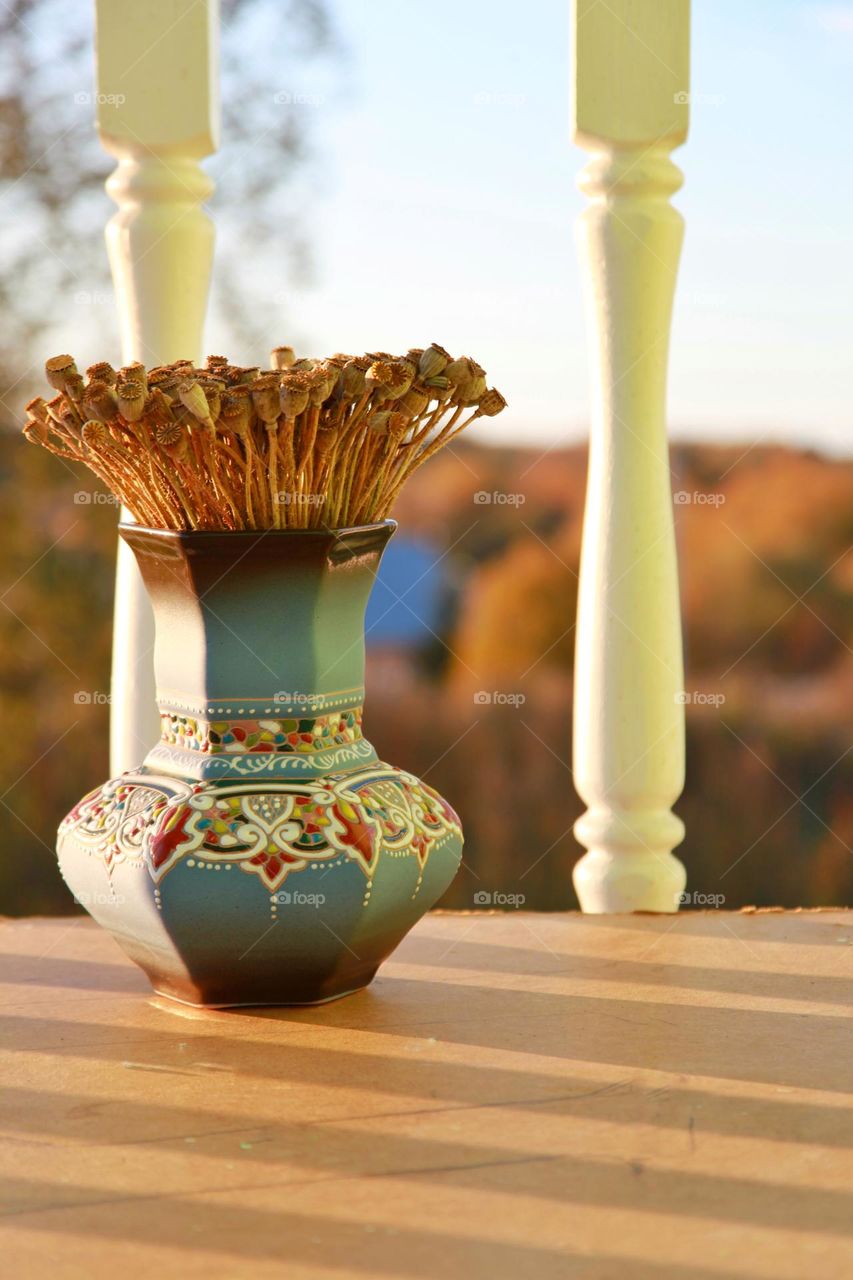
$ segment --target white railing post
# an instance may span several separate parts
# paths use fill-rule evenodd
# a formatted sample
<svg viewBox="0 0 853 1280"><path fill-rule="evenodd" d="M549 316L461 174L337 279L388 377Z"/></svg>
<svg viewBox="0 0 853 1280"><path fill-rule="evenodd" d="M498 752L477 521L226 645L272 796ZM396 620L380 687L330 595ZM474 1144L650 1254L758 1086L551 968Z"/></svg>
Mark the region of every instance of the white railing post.
<svg viewBox="0 0 853 1280"><path fill-rule="evenodd" d="M213 255L214 227L202 206L214 186L198 161L216 149L218 137L218 0L96 0L97 38L97 121L101 143L119 162L106 187L118 207L105 232L119 311L124 363L140 360L148 366L183 358L199 361ZM119 545L114 618L111 724L111 764L114 775L136 766L159 735L153 673L153 618L132 553L123 543Z"/></svg>
<svg viewBox="0 0 853 1280"><path fill-rule="evenodd" d="M669 330L684 221L668 200L683 180L669 153L687 137L689 78L689 0L576 0L574 14L574 106L576 143L592 154L579 182L590 203L578 221L580 251L586 274L591 332L595 335L589 468L579 594L574 695L574 780L587 809L574 828L578 839L588 850L575 867L574 882L583 911L675 911L685 883L684 867L671 851L684 837L683 823L670 811L684 782L684 717L680 617L665 409Z"/></svg>

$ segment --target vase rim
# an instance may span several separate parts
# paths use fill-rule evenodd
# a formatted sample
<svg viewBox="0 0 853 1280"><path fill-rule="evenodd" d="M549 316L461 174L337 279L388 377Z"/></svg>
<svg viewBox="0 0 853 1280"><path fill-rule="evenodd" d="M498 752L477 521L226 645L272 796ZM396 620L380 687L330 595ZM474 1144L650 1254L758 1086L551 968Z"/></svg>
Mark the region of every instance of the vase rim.
<svg viewBox="0 0 853 1280"><path fill-rule="evenodd" d="M397 521L389 519L367 524L334 528L229 530L223 529L201 530L176 530L159 528L140 524L133 521L121 521L118 527L120 534L127 540L136 535L142 535L147 539L156 539L164 542L195 543L213 542L221 539L251 541L284 540L327 539L344 540L353 535L392 533L397 527Z"/></svg>

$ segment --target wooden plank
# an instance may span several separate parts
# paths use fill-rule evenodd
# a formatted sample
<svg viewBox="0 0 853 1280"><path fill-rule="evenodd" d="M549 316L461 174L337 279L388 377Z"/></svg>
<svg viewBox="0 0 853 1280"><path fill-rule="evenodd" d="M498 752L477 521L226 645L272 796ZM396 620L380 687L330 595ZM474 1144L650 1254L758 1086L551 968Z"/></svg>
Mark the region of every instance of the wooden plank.
<svg viewBox="0 0 853 1280"><path fill-rule="evenodd" d="M336 1277L606 1277L614 1280L841 1277L851 1272L851 985L853 913L708 914L629 916L435 914L422 921L365 993L321 1008L204 1013L158 1000L108 936L84 920L6 922L0 929L0 1070L4 1073L1 1247L13 1273L32 1277Z"/></svg>

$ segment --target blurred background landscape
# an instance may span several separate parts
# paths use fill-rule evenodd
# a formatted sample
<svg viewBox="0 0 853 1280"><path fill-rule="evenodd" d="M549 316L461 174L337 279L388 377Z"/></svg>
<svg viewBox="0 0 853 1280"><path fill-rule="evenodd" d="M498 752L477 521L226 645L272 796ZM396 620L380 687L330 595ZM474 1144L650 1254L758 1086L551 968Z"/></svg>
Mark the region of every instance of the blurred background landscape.
<svg viewBox="0 0 853 1280"><path fill-rule="evenodd" d="M227 0L223 5L223 144L211 162L218 247L207 347L247 364L284 340L308 354L440 343L480 359L511 404L503 425L480 429L416 474L395 513L399 521L369 613L366 731L382 756L426 778L460 810L467 835L465 866L443 905L471 908L476 893L505 894L543 911L575 906L570 867L580 854L570 829L581 810L570 776L573 630L586 458L586 341L570 225L582 204L572 184L584 157L568 148L566 5L539 0L524 26L480 0L460 8L435 0L429 22L404 21L389 0ZM677 810L688 826L682 854L694 895L724 895L725 906L849 904L853 897L853 471L849 435L853 397L853 183L823 122L853 110L853 4L722 0L696 9L691 143L677 158L689 180L676 202L689 220L672 349L672 476L684 612L689 776ZM0 714L8 729L0 740L0 913L70 912L74 906L55 869L54 828L77 798L107 777L109 661L116 510L92 479L22 441L22 404L42 388L43 358L67 349L84 365L120 354L101 230L113 209L102 188L113 166L95 137L91 14L68 0L15 0L0 11L0 296L4 317L0 355ZM790 154L808 156L810 183L792 190ZM747 116L761 153L743 140Z"/></svg>
<svg viewBox="0 0 853 1280"><path fill-rule="evenodd" d="M583 448L537 451L468 445L438 457L414 477L396 512L400 522L369 610L366 733L384 758L423 776L459 809L466 831L465 865L443 905L471 908L476 893L521 895L529 908L549 910L576 906L569 872L579 853L570 826L582 810L572 788L570 742L574 610L585 465ZM676 444L672 459L684 611L688 745L688 783L677 809L689 829L683 852L691 893L724 896L726 906L842 904L853 900L853 755L850 751L853 659L848 643L853 627L853 464L777 446L752 449ZM58 820L82 794L107 778L110 620L116 513L87 475L72 475L47 454L8 432L0 438L0 483L5 521L0 648L0 706L9 731L0 740L4 839L0 870L0 900L6 913L69 911L72 902L55 869L53 838Z"/></svg>

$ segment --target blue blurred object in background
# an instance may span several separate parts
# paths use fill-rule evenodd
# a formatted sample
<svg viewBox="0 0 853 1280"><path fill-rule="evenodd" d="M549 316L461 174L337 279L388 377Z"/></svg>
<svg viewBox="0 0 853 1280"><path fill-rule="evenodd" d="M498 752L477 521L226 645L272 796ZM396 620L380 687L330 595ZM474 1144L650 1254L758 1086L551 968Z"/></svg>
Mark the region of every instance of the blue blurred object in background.
<svg viewBox="0 0 853 1280"><path fill-rule="evenodd" d="M366 612L366 641L368 649L387 647L421 650L429 646L440 629L446 591L446 584L439 553L429 541L396 534L388 546L382 560Z"/></svg>

